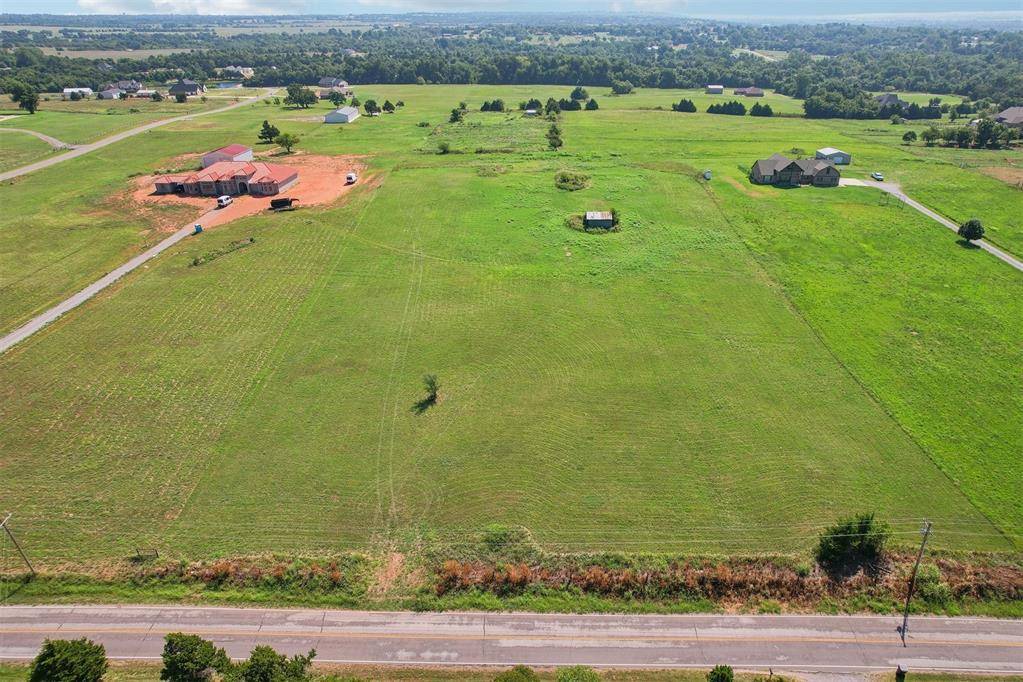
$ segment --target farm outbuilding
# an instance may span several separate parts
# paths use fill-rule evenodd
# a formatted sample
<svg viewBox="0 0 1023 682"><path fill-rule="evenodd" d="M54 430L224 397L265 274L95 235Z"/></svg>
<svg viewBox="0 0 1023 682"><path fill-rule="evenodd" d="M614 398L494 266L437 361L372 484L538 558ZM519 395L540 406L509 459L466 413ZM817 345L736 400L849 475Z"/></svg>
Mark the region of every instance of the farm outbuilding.
<svg viewBox="0 0 1023 682"><path fill-rule="evenodd" d="M98 97L101 99L112 100L120 99L126 96L127 93L123 90L115 88L111 88L103 91L99 93Z"/></svg>
<svg viewBox="0 0 1023 682"><path fill-rule="evenodd" d="M707 85L705 90L706 94L724 94L724 85Z"/></svg>
<svg viewBox="0 0 1023 682"><path fill-rule="evenodd" d="M207 168L215 163L224 162L233 162L252 161L254 157L252 148L239 144L231 144L203 155L202 160L202 167Z"/></svg>
<svg viewBox="0 0 1023 682"><path fill-rule="evenodd" d="M589 228L590 227L606 229L611 229L613 226L613 214L608 211L589 211L585 213L584 226Z"/></svg>
<svg viewBox="0 0 1023 682"><path fill-rule="evenodd" d="M847 165L851 163L851 155L848 153L833 147L826 147L817 150L815 155L816 159L822 159L829 160L837 165Z"/></svg>
<svg viewBox="0 0 1023 682"><path fill-rule="evenodd" d="M324 118L324 122L330 124L338 123L343 124L352 122L360 116L359 110L352 106L346 106L327 113Z"/></svg>
<svg viewBox="0 0 1023 682"><path fill-rule="evenodd" d="M63 99L69 99L76 94L82 97L90 97L95 93L90 87L73 87L71 88L63 88L62 95Z"/></svg>

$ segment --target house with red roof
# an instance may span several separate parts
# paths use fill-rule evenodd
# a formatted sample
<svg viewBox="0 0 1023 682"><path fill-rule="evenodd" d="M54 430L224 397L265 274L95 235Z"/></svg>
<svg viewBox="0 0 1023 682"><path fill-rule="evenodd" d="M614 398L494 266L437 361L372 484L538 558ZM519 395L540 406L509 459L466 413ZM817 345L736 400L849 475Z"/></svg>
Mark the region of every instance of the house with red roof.
<svg viewBox="0 0 1023 682"><path fill-rule="evenodd" d="M289 166L253 161L218 161L194 173L166 175L158 177L155 182L155 190L157 194L183 194L189 196L214 196L248 194L255 196L268 196L277 194L297 183L299 175L298 169Z"/></svg>
<svg viewBox="0 0 1023 682"><path fill-rule="evenodd" d="M254 157L252 148L241 144L232 144L207 153L202 158L202 166L205 168L219 162L229 162L252 161Z"/></svg>

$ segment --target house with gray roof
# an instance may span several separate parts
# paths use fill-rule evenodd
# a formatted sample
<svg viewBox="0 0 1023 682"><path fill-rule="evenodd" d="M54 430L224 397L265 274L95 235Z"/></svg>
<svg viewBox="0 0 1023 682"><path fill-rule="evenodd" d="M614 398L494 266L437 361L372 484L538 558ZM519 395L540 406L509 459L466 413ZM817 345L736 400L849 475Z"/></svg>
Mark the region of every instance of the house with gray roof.
<svg viewBox="0 0 1023 682"><path fill-rule="evenodd" d="M1023 106L1016 106L1007 108L995 116L995 121L1003 125L1015 128L1023 128Z"/></svg>

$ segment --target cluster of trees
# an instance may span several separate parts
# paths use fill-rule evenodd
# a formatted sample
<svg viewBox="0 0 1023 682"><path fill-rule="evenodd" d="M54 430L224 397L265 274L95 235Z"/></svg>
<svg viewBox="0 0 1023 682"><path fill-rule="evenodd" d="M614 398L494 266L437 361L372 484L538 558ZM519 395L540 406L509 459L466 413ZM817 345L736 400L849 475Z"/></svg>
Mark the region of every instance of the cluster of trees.
<svg viewBox="0 0 1023 682"><path fill-rule="evenodd" d="M256 70L252 84L277 86L315 82L324 74L340 74L352 82L400 83L585 84L610 87L614 94L628 94L634 87L689 88L715 81L729 87L756 85L804 99L832 79L861 91L904 90L959 94L973 100L992 99L1004 107L1023 103L1023 82L1018 73L1023 58L1023 33L1016 31L964 31L955 29L867 27L848 25L764 27L693 22L684 26L654 19L553 21L516 24L479 22L469 31L454 18L450 22L412 18L405 26L381 25L344 33L333 30L295 34L270 32L217 36L208 30L222 19L206 16L181 25L159 17L159 27L124 17L76 17L84 26L127 26L120 37L83 30L48 38L17 30L2 35L8 50L0 51L0 71L43 92L76 86L97 87L113 78L135 78L155 83L185 75L200 80L212 79L226 64L243 64ZM86 59L43 54L38 47L51 39L62 47L94 48L91 40L130 41L134 48L165 47L174 31L192 51L130 60ZM562 44L537 44L529 38L537 33L584 36L590 39ZM785 58L773 62L735 51L736 47L787 50ZM8 15L5 20L30 25L40 17ZM57 25L67 25L68 17L53 18Z"/></svg>
<svg viewBox="0 0 1023 682"><path fill-rule="evenodd" d="M318 97L316 93L309 89L299 84L291 84L286 87L287 94L284 100L285 105L294 106L301 108L308 108L318 102Z"/></svg>
<svg viewBox="0 0 1023 682"><path fill-rule="evenodd" d="M931 104L925 106L921 106L914 102L904 106L900 105L881 106L877 118L891 118L893 115L903 119L913 120L928 119L941 119L943 114L940 104L940 98L931 99Z"/></svg>
<svg viewBox="0 0 1023 682"><path fill-rule="evenodd" d="M226 682L305 682L312 679L311 664L317 653L311 649L307 654L288 657L267 646L257 646L252 650L248 659L237 663L231 661L224 650L196 635L171 633L165 636L160 679L169 682L196 682L202 680L220 679ZM46 640L30 667L28 682L52 682L57 680L79 682L101 682L109 667L104 646L82 638L77 640Z"/></svg>
<svg viewBox="0 0 1023 682"><path fill-rule="evenodd" d="M707 112L713 114L720 114L742 116L746 115L746 108L743 103L736 101L731 101L724 103L716 103L712 104L708 107Z"/></svg>
<svg viewBox="0 0 1023 682"><path fill-rule="evenodd" d="M550 149L557 151L563 145L562 132L556 121L552 123L546 135Z"/></svg>
<svg viewBox="0 0 1023 682"><path fill-rule="evenodd" d="M30 85L18 80L9 78L0 79L0 91L8 94L12 102L17 103L20 108L25 110L32 114L37 110L40 99L39 93Z"/></svg>
<svg viewBox="0 0 1023 682"><path fill-rule="evenodd" d="M756 117L772 117L774 114L772 107L768 104L762 104L756 101L750 109L750 115Z"/></svg>
<svg viewBox="0 0 1023 682"><path fill-rule="evenodd" d="M506 111L505 102L501 99L496 99L491 101L485 101L481 107L481 111L488 112L502 112Z"/></svg>
<svg viewBox="0 0 1023 682"><path fill-rule="evenodd" d="M677 103L672 103L672 110L676 112L689 113L695 113L697 110L695 103L691 100L683 98Z"/></svg>
<svg viewBox="0 0 1023 682"><path fill-rule="evenodd" d="M932 146L940 142L944 146L955 146L961 148L986 148L990 149L1007 148L1020 137L1019 131L988 118L982 118L973 126L958 126L950 125L939 128L932 125L919 134L919 138L926 146ZM902 138L907 144L916 141L917 137L913 131L908 131Z"/></svg>

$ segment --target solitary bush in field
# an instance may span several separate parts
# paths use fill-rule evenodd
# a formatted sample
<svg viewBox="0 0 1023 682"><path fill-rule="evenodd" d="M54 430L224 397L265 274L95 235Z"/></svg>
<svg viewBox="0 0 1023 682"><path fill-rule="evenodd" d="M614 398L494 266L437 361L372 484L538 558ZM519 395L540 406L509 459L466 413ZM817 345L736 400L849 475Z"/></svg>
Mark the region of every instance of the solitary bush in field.
<svg viewBox="0 0 1023 682"><path fill-rule="evenodd" d="M171 682L204 682L212 679L216 673L223 674L230 668L230 662L223 648L215 648L213 643L196 635L180 633L171 633L165 636L165 644L162 655L163 665L159 679Z"/></svg>
<svg viewBox="0 0 1023 682"><path fill-rule="evenodd" d="M451 148L450 143L445 141L441 141L437 146L439 154L446 154L450 153Z"/></svg>
<svg viewBox="0 0 1023 682"><path fill-rule="evenodd" d="M30 682L99 682L106 673L108 666L104 647L85 638L74 640L45 640L43 646L31 665L28 678Z"/></svg>
<svg viewBox="0 0 1023 682"><path fill-rule="evenodd" d="M494 682L539 682L541 678L530 668L523 665L518 665L510 669L499 674L494 678Z"/></svg>
<svg viewBox="0 0 1023 682"><path fill-rule="evenodd" d="M730 666L724 665L716 665L707 675L707 682L733 682L734 676L733 670Z"/></svg>
<svg viewBox="0 0 1023 682"><path fill-rule="evenodd" d="M886 545L890 535L890 530L887 525L877 520L873 513L864 513L840 521L827 529L820 537L816 553L817 562L830 573L853 573L860 569L875 569L883 558Z"/></svg>
<svg viewBox="0 0 1023 682"><path fill-rule="evenodd" d="M555 185L560 189L571 191L575 191L583 189L589 186L590 176L585 174L572 171L563 170L555 174Z"/></svg>
<svg viewBox="0 0 1023 682"><path fill-rule="evenodd" d="M307 655L296 655L290 658L278 653L272 648L268 646L257 646L252 651L248 660L238 665L231 678L246 682L302 682L312 679L309 670L312 661L316 654L315 649L309 651Z"/></svg>
<svg viewBox="0 0 1023 682"><path fill-rule="evenodd" d="M581 666L574 666L558 669L556 676L556 682L600 682L600 675L590 667Z"/></svg>
<svg viewBox="0 0 1023 682"><path fill-rule="evenodd" d="M973 218L960 225L958 232L959 236L966 240L975 240L983 238L985 232L980 220Z"/></svg>

